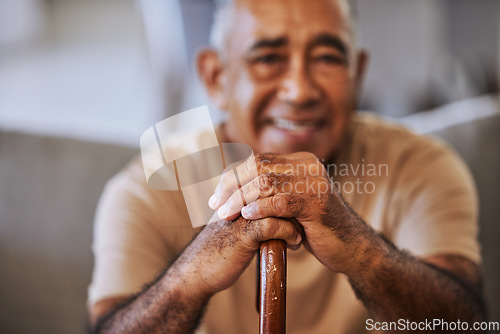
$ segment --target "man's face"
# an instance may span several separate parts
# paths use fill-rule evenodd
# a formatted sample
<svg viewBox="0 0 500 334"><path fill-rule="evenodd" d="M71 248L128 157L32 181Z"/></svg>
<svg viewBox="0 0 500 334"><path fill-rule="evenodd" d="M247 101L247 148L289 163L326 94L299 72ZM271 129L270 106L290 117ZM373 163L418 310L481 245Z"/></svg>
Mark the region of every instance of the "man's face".
<svg viewBox="0 0 500 334"><path fill-rule="evenodd" d="M347 4L343 1L331 0L306 1L302 0L241 0L236 3L233 14L233 23L229 34L222 67L221 94L224 108L230 115L227 125L227 132L231 139L249 144L256 153L289 153L299 151L313 152L320 159L325 159L336 152L344 139L355 104L360 78L357 64L358 56L354 49Z"/></svg>

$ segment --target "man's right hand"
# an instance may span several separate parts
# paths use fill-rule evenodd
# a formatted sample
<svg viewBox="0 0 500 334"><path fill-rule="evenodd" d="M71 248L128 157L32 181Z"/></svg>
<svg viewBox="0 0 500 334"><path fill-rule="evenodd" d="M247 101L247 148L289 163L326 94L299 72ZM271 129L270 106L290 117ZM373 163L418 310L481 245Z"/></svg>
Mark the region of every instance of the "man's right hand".
<svg viewBox="0 0 500 334"><path fill-rule="evenodd" d="M233 285L251 261L261 242L273 239L280 239L286 241L289 247L293 249L300 247L302 237L299 232L300 226L286 219L270 217L258 220L248 220L240 216L233 221L217 220L215 214L211 221L191 243L179 258L174 265L189 275L194 275L204 283L200 286L210 295L228 288Z"/></svg>
<svg viewBox="0 0 500 334"><path fill-rule="evenodd" d="M212 295L233 285L251 261L261 242L272 239L284 239L290 248L297 249L301 244L300 226L282 218L267 218L253 221L239 217L233 221L220 220L216 214L211 221L196 237L179 257L158 280L135 298L130 299L126 296L102 300L93 306L90 311L91 321L96 333L135 333L140 329L152 333L159 333L165 331L172 333L191 333L197 326L204 307ZM117 303L126 302L118 308ZM105 314L110 315L98 321Z"/></svg>

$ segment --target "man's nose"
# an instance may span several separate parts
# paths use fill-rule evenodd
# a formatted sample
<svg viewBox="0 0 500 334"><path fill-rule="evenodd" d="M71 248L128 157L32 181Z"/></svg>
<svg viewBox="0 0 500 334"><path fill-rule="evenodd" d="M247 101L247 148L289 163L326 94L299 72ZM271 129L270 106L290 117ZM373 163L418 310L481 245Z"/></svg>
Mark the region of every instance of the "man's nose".
<svg viewBox="0 0 500 334"><path fill-rule="evenodd" d="M320 98L321 92L312 79L310 73L309 73L305 64L297 63L291 65L287 73L280 86L278 93L278 98L283 101L294 105L298 107L304 107L316 103Z"/></svg>

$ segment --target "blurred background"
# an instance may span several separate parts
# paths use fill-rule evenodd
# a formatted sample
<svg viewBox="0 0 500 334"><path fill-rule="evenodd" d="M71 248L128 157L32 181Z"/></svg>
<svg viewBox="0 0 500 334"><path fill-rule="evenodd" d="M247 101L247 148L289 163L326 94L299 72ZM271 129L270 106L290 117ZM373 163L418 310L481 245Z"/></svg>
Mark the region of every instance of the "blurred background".
<svg viewBox="0 0 500 334"><path fill-rule="evenodd" d="M86 316L85 311L86 290L92 270L91 242L93 213L105 181L120 169L138 150L140 135L154 123L179 112L209 103L214 121L219 122L223 117L210 103L200 86L193 70L194 54L199 47L207 45L212 16L213 2L206 0L0 0L0 257L0 333L77 333L85 331ZM371 62L360 109L370 110L412 127L417 132L430 133L448 142L467 162L476 180L481 200L481 221L485 279L485 293L493 320L500 321L500 276L499 269L500 207L497 203L500 196L500 110L499 106L500 52L500 0L359 0L360 44L371 52Z"/></svg>
<svg viewBox="0 0 500 334"><path fill-rule="evenodd" d="M31 132L116 142L137 147L139 134L154 122L176 113L208 102L193 72L194 54L199 47L207 45L213 4L208 0L0 0L0 127ZM360 108L396 117L434 108L453 102L497 92L499 84L499 30L500 0L418 0L414 1L376 0L359 0L361 43L371 54L371 64ZM212 107L215 121L221 117Z"/></svg>

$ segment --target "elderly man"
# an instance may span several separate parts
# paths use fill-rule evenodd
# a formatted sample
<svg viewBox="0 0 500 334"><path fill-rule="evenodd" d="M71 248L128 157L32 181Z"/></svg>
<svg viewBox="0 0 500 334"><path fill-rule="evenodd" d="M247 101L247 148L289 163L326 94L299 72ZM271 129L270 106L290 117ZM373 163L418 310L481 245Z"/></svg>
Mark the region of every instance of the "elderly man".
<svg viewBox="0 0 500 334"><path fill-rule="evenodd" d="M234 0L220 2L212 35L213 49L199 53L197 68L208 93L219 108L228 113L228 120L217 129L218 141L245 143L251 146L257 158L258 176L250 174L247 161L237 168L242 187L240 191L231 174L224 175L209 203L222 219L212 222L199 231L191 229L181 193L152 190L146 185L140 161L136 160L108 183L97 212L94 247L96 266L89 292L89 310L96 333L187 333L200 329L207 333L256 333L259 317L255 309L255 267L251 263L261 240L284 239L290 247L288 283L288 332L293 333L360 333L366 330L383 329L375 323L434 320L472 322L484 318L480 295L479 248L477 241L477 202L473 183L463 163L442 144L366 115L356 115L355 108L367 62L367 54L357 49L352 4L346 0ZM237 199L241 192L254 200L243 205Z"/></svg>

